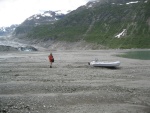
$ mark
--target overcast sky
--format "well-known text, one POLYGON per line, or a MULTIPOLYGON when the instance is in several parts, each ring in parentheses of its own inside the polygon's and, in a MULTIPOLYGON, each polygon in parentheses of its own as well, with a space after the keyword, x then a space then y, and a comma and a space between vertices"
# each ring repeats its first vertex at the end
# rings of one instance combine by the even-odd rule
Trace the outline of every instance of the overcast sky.
POLYGON ((0 27, 5 26, 9 26, 13 24, 18 24, 22 23, 25 19, 33 15, 34 14, 40 13, 44 11, 53 10, 51 11, 62 10, 73 10, 82 5, 85 5, 88 1, 92 1, 90 0, 0 0, 0 27))

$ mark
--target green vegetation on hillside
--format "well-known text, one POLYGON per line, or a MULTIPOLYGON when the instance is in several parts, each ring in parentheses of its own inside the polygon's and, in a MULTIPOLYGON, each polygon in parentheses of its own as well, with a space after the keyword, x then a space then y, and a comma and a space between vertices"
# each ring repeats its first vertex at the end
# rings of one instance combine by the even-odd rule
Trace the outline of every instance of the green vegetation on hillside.
MULTIPOLYGON (((131 6, 130 5, 118 6, 110 6, 106 11, 102 9, 101 9, 104 14, 107 14, 107 16, 101 16, 106 18, 99 19, 102 21, 99 21, 95 22, 95 24, 93 28, 89 33, 89 35, 87 35, 86 40, 90 42, 97 42, 100 44, 107 46, 111 48, 150 48, 150 25, 148 25, 147 20, 148 18, 146 17, 148 13, 146 13, 147 9, 145 9, 145 4, 135 4, 131 6), (127 29, 127 35, 119 39, 114 36, 118 34, 124 29, 127 29)), ((95 10, 95 12, 98 15, 99 10, 95 10)))
POLYGON ((53 24, 36 26, 29 32, 28 33, 27 37, 32 39, 35 38, 47 40, 66 41, 70 42, 71 41, 77 41, 84 40, 91 43, 94 43, 106 46, 110 48, 150 48, 150 1, 147 2, 149 3, 145 3, 141 2, 136 4, 125 5, 127 4, 122 5, 112 4, 96 4, 95 7, 89 8, 83 6, 74 11, 70 13, 62 19, 53 24), (127 31, 126 35, 120 38, 118 38, 114 37, 123 31, 123 29, 126 29, 127 31))
POLYGON ((81 39, 83 35, 83 33, 87 30, 89 25, 90 17, 88 18, 86 18, 86 16, 88 12, 84 11, 83 11, 79 13, 75 12, 73 12, 67 16, 63 19, 62 19, 54 24, 44 25, 38 26, 34 28, 30 33, 29 31, 28 37, 33 38, 38 38, 42 39, 41 38, 46 40, 51 39, 51 40, 70 41, 77 41, 81 39))

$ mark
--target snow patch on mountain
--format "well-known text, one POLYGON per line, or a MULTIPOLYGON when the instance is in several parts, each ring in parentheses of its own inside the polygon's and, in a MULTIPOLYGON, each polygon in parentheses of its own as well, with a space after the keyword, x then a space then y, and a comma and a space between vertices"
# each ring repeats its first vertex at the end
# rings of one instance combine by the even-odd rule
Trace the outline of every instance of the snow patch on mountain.
POLYGON ((132 4, 138 3, 140 1, 132 1, 134 2, 130 2, 126 3, 127 5, 132 4))
POLYGON ((114 37, 119 38, 120 38, 126 35, 127 31, 126 29, 123 29, 123 31, 114 37))
POLYGON ((0 36, 9 35, 15 30, 18 25, 12 25, 8 27, 0 27, 0 36))
POLYGON ((147 3, 148 1, 147 0, 143 3, 147 3))
POLYGON ((6 32, 6 31, 5 27, 1 27, 0 30, 1 31, 6 32))
POLYGON ((53 15, 47 12, 43 14, 40 16, 47 17, 52 17, 53 15))
POLYGON ((100 1, 91 1, 89 2, 85 5, 87 8, 87 9, 92 7, 97 3, 100 1))
MULTIPOLYGON (((127 5, 139 3, 141 1, 133 1, 125 3, 127 5)), ((110 3, 113 5, 123 5, 125 4, 121 4, 119 3, 120 4, 114 3, 110 3)), ((147 3, 146 0, 145 3, 147 3)))
POLYGON ((58 17, 68 14, 68 13, 72 11, 63 11, 60 10, 56 11, 45 11, 44 13, 36 14, 26 19, 28 20, 37 19, 37 20, 43 17, 55 18, 55 20, 56 20, 60 19, 58 17))
POLYGON ((58 15, 67 14, 71 12, 72 11, 68 10, 70 11, 62 10, 58 10, 54 12, 57 14, 54 15, 60 16, 58 15))

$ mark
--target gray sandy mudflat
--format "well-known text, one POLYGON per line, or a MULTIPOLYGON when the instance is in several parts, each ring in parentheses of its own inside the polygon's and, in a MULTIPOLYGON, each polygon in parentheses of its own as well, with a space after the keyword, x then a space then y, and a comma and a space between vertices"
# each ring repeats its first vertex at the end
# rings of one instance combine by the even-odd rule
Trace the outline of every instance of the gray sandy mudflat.
POLYGON ((49 68, 49 64, 47 56, 49 55, 49 51, 33 52, 1 52, 0 55, 0 113, 150 113, 150 60, 140 60, 117 57, 115 55, 129 50, 112 50, 84 51, 80 51, 53 51, 53 53, 55 60, 53 68, 49 68), (88 66, 88 62, 95 59, 96 58, 102 61, 114 61, 118 60, 122 62, 121 63, 120 67, 116 69, 102 68, 95 68, 88 66))

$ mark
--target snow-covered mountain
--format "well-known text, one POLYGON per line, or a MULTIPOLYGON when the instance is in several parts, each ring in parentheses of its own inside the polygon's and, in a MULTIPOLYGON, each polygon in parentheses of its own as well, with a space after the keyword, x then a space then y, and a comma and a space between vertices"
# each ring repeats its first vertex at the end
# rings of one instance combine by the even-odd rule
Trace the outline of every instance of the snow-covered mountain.
POLYGON ((64 17, 66 13, 67 14, 69 12, 63 12, 59 10, 60 11, 45 11, 44 13, 38 14, 33 15, 25 20, 22 24, 23 25, 33 25, 34 26, 44 24, 50 24, 51 23, 52 24, 56 21, 64 17))
POLYGON ((9 35, 13 32, 15 31, 13 30, 17 29, 15 28, 19 26, 18 25, 12 25, 9 27, 0 27, 0 36, 4 36, 9 35))
POLYGON ((65 17, 64 16, 70 12, 70 11, 65 12, 63 11, 57 10, 59 11, 46 11, 42 13, 38 14, 35 14, 26 19, 26 20, 17 27, 13 34, 16 35, 22 35, 20 36, 24 35, 23 36, 27 33, 29 32, 35 27, 39 25, 41 25, 54 24, 55 21, 56 23, 56 21, 61 19, 65 17))

